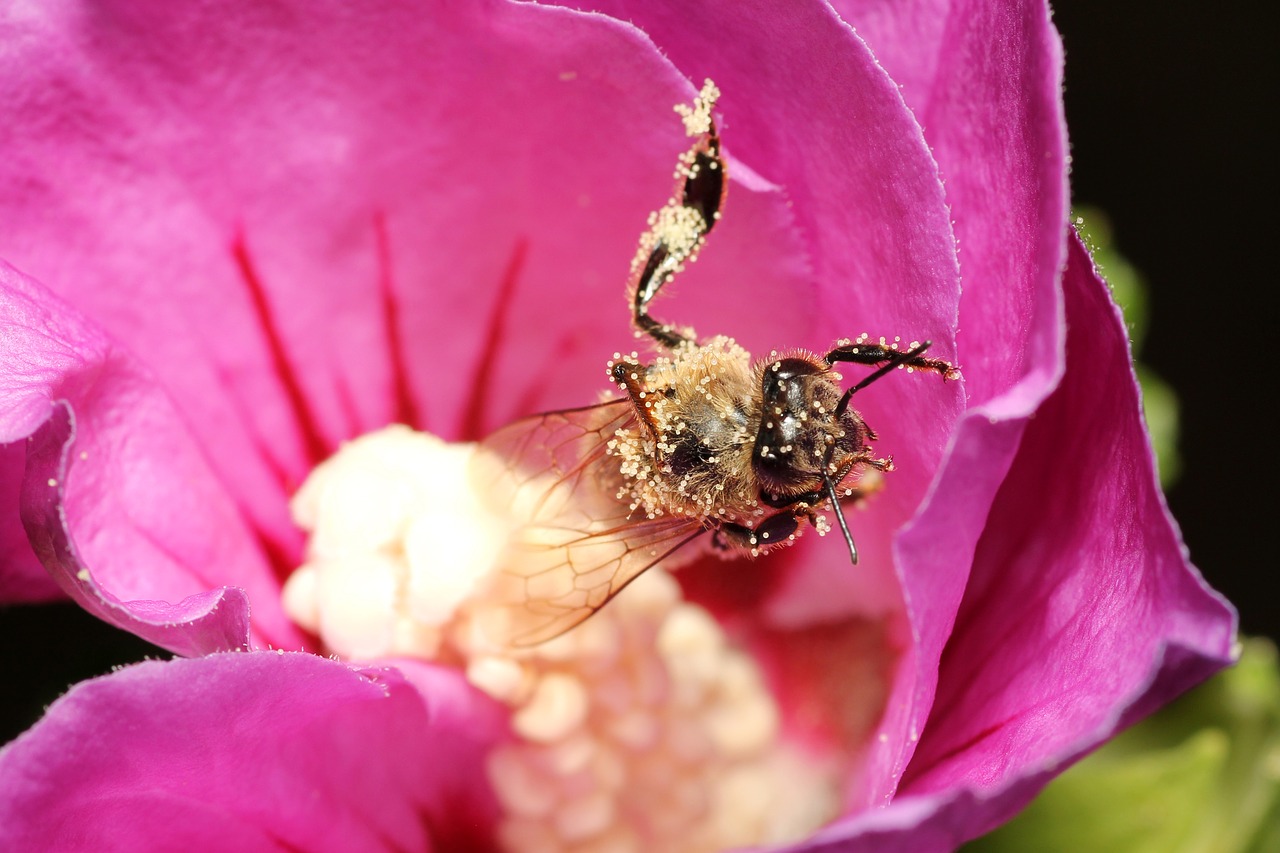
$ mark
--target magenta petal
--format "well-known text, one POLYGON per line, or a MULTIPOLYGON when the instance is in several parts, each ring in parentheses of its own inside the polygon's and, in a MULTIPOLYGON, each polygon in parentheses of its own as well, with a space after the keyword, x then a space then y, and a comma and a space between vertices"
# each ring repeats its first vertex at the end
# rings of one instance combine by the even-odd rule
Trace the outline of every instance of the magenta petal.
MULTIPOLYGON (((123 601, 99 584, 75 547, 65 507, 70 477, 69 454, 77 444, 75 422, 69 403, 55 402, 52 416, 26 441, 27 475, 22 488, 22 519, 35 553, 64 592, 90 613, 173 653, 190 656, 235 649, 248 649, 250 637, 249 602, 241 588, 224 587, 186 596, 175 604, 151 600, 123 601)), ((147 567, 155 573, 146 586, 158 589, 166 585, 163 568, 153 563, 147 567)), ((106 562, 102 573, 111 576, 111 562, 106 562)))
POLYGON ((964 285, 958 355, 965 370, 971 405, 983 404, 1023 382, 1044 393, 1056 378, 1061 341, 1057 279, 1066 252, 1061 229, 1068 208, 1066 126, 1061 102, 1062 48, 1044 0, 907 0, 888 8, 879 0, 832 0, 842 17, 864 38, 892 77, 902 85, 904 98, 920 120, 936 158, 954 218, 964 285))
POLYGON ((306 850, 310 851, 484 849, 495 808, 483 776, 483 751, 494 732, 477 720, 459 676, 438 673, 432 680, 438 690, 423 696, 395 668, 355 668, 306 654, 259 652, 140 664, 79 685, 53 705, 37 725, 0 752, 0 847, 7 850, 306 850))
MULTIPOLYGON (((670 193, 672 164, 686 143, 671 106, 689 97, 688 85, 641 34, 599 17, 521 3, 380 4, 376 11, 316 3, 156 5, 72 2, 37 6, 3 26, 8 49, 0 58, 0 102, 21 133, 7 142, 0 174, 0 252, 97 321, 153 370, 259 533, 296 559, 301 546, 284 507, 289 494, 338 441, 399 419, 447 436, 474 435, 539 406, 582 404, 604 388, 603 361, 632 340, 623 296, 628 264, 647 216, 670 193), (527 381, 513 394, 509 378, 554 375, 557 381, 527 381)), ((785 204, 781 197, 757 205, 748 248, 769 247, 785 204)), ((789 256, 775 272, 748 250, 758 289, 796 277, 789 256)))
POLYGON ((1028 418, 1062 374, 1061 271, 1065 248, 1062 224, 1067 214, 1065 125, 1061 107, 1061 46, 1040 0, 987 0, 961 3, 907 2, 889 11, 879 3, 850 0, 836 5, 904 89, 904 97, 923 123, 946 187, 955 222, 964 288, 960 306, 959 360, 965 372, 969 411, 953 429, 950 448, 928 502, 896 543, 913 630, 913 641, 882 730, 888 736, 875 745, 872 757, 880 784, 864 792, 866 804, 890 795, 910 756, 932 702, 938 661, 967 581, 967 565, 988 522, 988 511, 1017 447, 1028 418))
POLYGON ((1115 733, 1234 659, 1235 615, 1189 565, 1157 484, 1122 319, 1078 240, 1073 238, 1064 284, 1068 324, 1067 371, 1060 385, 1027 424, 1017 455, 992 509, 958 616, 941 661, 937 697, 896 798, 887 809, 854 816, 822 834, 833 846, 814 843, 803 850, 948 850, 1006 820, 1062 768, 1115 733))
POLYGON ((983 404, 1009 392, 1045 393, 1059 375, 1061 342, 1059 278, 1066 252, 1061 226, 1068 212, 1066 127, 1062 104, 1062 48, 1044 0, 967 0, 952 10, 941 51, 935 95, 922 119, 945 182, 962 253, 961 268, 964 290, 960 307, 962 334, 957 355, 973 379, 967 385, 971 405, 983 404))
MULTIPOLYGON (((255 600, 254 637, 261 642, 297 644, 301 639, 280 611, 278 586, 269 566, 236 509, 212 474, 164 395, 134 359, 122 351, 101 332, 31 280, 0 263, 0 440, 26 460, 20 495, 22 520, 33 551, 60 587, 92 613, 173 652, 191 654, 244 647, 250 640, 247 595, 255 600)), ((18 516, 18 494, 6 494, 5 515, 18 516)))
POLYGON ((1235 615, 1189 565, 1158 486, 1130 362, 1125 326, 1078 240, 1074 239, 1064 284, 1068 322, 1067 371, 1062 383, 1029 423, 1013 465, 993 507, 946 652, 933 713, 903 788, 912 791, 937 789, 964 777, 995 785, 1015 771, 1069 752, 1085 731, 1100 739, 1126 720, 1117 711, 1138 703, 1138 714, 1169 699, 1231 660, 1235 615))

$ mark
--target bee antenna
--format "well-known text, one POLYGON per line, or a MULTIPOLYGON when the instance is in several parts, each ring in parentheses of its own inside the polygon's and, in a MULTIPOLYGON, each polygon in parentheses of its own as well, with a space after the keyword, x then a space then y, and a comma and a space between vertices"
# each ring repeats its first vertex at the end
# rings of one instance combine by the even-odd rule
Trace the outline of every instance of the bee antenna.
POLYGON ((858 561, 858 552, 843 514, 839 501, 835 484, 828 473, 823 472, 823 481, 840 528, 849 550, 852 564, 856 565, 858 561))

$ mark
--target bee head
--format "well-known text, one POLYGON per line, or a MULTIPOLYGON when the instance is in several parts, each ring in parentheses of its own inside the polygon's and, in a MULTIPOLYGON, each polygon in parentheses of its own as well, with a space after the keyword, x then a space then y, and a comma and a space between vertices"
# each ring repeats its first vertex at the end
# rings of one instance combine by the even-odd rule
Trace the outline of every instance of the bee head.
MULTIPOLYGON (((785 494, 815 490, 837 444, 850 433, 842 427, 836 409, 842 392, 826 363, 810 357, 792 356, 768 362, 761 373, 761 419, 753 453, 753 467, 768 489, 785 494)), ((855 441, 859 431, 855 429, 851 434, 855 441)))

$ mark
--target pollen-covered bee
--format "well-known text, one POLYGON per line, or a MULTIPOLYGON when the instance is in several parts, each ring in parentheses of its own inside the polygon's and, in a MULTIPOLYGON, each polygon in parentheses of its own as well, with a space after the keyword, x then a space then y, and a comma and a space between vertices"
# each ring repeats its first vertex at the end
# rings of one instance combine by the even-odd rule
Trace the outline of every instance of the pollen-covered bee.
POLYGON ((482 443, 478 467, 487 490, 496 491, 522 521, 500 559, 496 606, 485 614, 489 632, 516 646, 536 645, 577 625, 643 572, 700 537, 721 554, 755 555, 795 540, 807 526, 828 530, 821 509, 833 510, 853 563, 859 558, 839 501, 859 499, 870 487, 866 472, 892 470, 891 459, 877 457, 869 445, 877 436, 849 404, 853 395, 895 368, 928 370, 950 379, 959 375, 950 363, 924 356, 928 341, 906 347, 861 339, 839 342, 823 356, 797 350, 756 361, 730 338, 718 336, 699 343, 693 332, 654 320, 648 308, 661 289, 695 257, 719 218, 727 189, 726 166, 711 111, 720 92, 708 80, 692 106, 677 107, 695 144, 679 159, 676 194, 651 219, 632 264, 629 297, 635 329, 651 338, 664 353, 648 362, 616 352, 607 369, 621 395, 595 405, 538 415, 504 427, 482 443), (845 390, 834 367, 841 362, 879 367, 845 390))

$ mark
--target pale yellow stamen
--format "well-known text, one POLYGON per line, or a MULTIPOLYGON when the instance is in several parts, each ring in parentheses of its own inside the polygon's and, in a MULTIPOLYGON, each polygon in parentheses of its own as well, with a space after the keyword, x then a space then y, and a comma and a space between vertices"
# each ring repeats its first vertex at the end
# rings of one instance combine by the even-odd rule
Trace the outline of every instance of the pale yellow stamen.
MULTIPOLYGON (((707 611, 682 600, 679 585, 661 567, 650 570, 586 622, 550 641, 523 650, 498 647, 476 634, 469 618, 522 511, 517 505, 505 518, 471 488, 467 472, 472 449, 394 426, 349 444, 317 470, 295 499, 294 514, 311 532, 307 563, 286 583, 285 609, 342 657, 358 659, 405 655, 456 663, 472 684, 510 707, 512 739, 491 749, 486 768, 504 814, 497 836, 509 852, 609 850, 705 851, 795 840, 835 815, 838 789, 831 769, 805 757, 782 738, 779 711, 754 660, 733 645, 707 611)), ((737 362, 731 341, 716 350, 728 366, 737 362)), ((555 493, 550 500, 571 502, 573 495, 555 493)))

